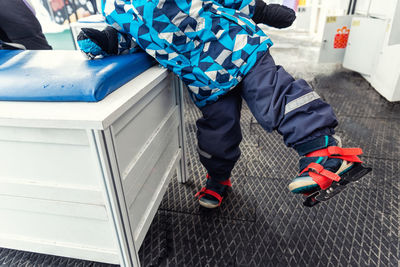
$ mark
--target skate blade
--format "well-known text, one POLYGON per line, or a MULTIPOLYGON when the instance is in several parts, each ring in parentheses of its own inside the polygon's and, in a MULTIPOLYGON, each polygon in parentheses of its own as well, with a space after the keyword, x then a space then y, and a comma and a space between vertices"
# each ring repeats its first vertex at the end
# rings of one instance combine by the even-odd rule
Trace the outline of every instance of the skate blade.
POLYGON ((320 203, 320 201, 316 200, 315 197, 319 195, 319 191, 316 192, 306 197, 305 201, 304 199, 303 205, 308 207, 312 207, 320 203))
POLYGON ((325 190, 321 190, 314 193, 306 198, 303 204, 308 207, 312 207, 316 205, 321 202, 326 201, 330 199, 341 192, 345 189, 347 184, 357 181, 370 172, 372 168, 363 166, 359 163, 356 163, 353 168, 346 173, 341 176, 341 180, 338 182, 333 182, 331 186, 325 190))
POLYGON ((346 185, 335 182, 333 182, 331 186, 325 190, 323 190, 319 191, 319 194, 314 198, 317 200, 321 202, 326 201, 330 199, 341 192, 346 188, 346 185))
POLYGON ((339 182, 340 184, 345 185, 350 182, 353 182, 358 180, 367 174, 371 171, 372 171, 372 168, 363 166, 359 163, 355 163, 353 168, 347 172, 342 175, 341 174, 341 179, 339 182))

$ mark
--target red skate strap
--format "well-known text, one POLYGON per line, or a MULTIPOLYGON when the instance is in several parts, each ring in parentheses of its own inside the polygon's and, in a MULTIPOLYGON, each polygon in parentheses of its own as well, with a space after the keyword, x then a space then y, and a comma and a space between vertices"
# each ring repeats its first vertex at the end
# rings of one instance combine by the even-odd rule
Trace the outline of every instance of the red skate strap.
MULTIPOLYGON (((232 187, 232 185, 230 179, 226 179, 228 180, 218 182, 219 184, 227 186, 232 187)), ((207 173, 206 178, 209 179, 211 178, 209 174, 208 175, 207 173)))
POLYGON ((219 184, 224 185, 229 187, 233 187, 232 186, 230 179, 220 182, 219 183, 219 184))
POLYGON ((363 153, 361 148, 343 148, 335 146, 331 146, 324 149, 321 149, 310 153, 305 156, 310 157, 322 157, 327 156, 331 158, 337 158, 345 160, 351 162, 357 162, 362 163, 362 162, 357 156, 362 154, 363 153))
POLYGON ((337 182, 341 180, 340 176, 334 173, 323 168, 323 166, 319 164, 315 163, 310 163, 300 174, 305 173, 303 172, 309 171, 309 174, 318 185, 324 190, 329 187, 332 183, 332 181, 336 181, 337 182))
POLYGON ((319 164, 315 163, 310 163, 308 166, 310 173, 314 173, 319 174, 337 182, 340 180, 340 176, 334 173, 323 168, 323 166, 319 164))
POLYGON ((220 205, 222 201, 223 197, 221 195, 214 191, 206 188, 207 187, 203 187, 198 193, 196 193, 195 197, 198 197, 199 199, 203 197, 207 194, 212 196, 216 198, 219 202, 218 206, 219 205, 220 205))
POLYGON ((309 173, 313 180, 319 185, 321 189, 325 190, 326 189, 331 185, 333 180, 330 179, 322 175, 315 173, 311 172, 309 173))

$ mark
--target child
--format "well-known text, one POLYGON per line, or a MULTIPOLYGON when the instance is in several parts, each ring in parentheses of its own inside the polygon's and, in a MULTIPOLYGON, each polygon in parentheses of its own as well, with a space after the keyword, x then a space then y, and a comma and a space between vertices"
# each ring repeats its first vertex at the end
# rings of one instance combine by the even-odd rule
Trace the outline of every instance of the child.
POLYGON ((203 0, 137 0, 133 1, 107 0, 103 3, 103 13, 111 26, 101 32, 85 28, 77 38, 81 49, 92 58, 98 55, 120 54, 134 51, 139 46, 152 56, 162 65, 177 74, 187 86, 192 99, 204 115, 197 122, 198 151, 201 162, 208 171, 206 184, 197 195, 201 206, 208 208, 214 208, 220 205, 227 187, 231 186, 230 179, 231 171, 240 156, 239 144, 242 139, 240 124, 240 117, 242 98, 246 101, 257 122, 267 131, 277 130, 283 137, 286 145, 295 149, 300 154, 300 173, 288 186, 293 193, 311 194, 321 189, 335 190, 336 184, 331 181, 339 181, 344 173, 356 166, 357 172, 350 172, 352 177, 358 178, 360 172, 358 155, 362 153, 360 149, 340 149, 340 141, 334 137, 334 129, 338 123, 331 107, 321 99, 304 80, 295 80, 282 67, 275 64, 268 50, 272 43, 266 34, 256 24, 263 23, 279 28, 291 26, 296 14, 290 9, 280 5, 267 5, 261 0, 203 0))

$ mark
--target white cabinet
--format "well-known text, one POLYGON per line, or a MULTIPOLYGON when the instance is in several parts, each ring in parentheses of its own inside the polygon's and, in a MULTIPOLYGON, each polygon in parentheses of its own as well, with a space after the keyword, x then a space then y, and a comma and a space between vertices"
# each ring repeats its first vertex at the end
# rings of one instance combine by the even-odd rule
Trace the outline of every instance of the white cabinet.
POLYGON ((387 24, 385 20, 370 18, 356 17, 353 18, 348 42, 344 58, 343 65, 344 67, 361 73, 361 74, 370 75, 373 73, 382 51, 387 24))
POLYGON ((358 0, 356 7, 356 15, 352 16, 327 16, 326 21, 319 59, 319 63, 342 63, 345 68, 358 72, 383 96, 390 101, 400 101, 400 0, 389 0, 385 1, 375 0, 358 0), (349 28, 350 30, 346 47, 338 49, 334 47, 335 39, 337 37, 337 31, 343 27, 349 28))
POLYGON ((348 38, 352 20, 353 16, 330 16, 326 18, 326 22, 323 37, 319 58, 319 63, 342 63, 346 49, 348 43, 344 43, 348 38))
POLYGON ((130 266, 139 266, 137 254, 169 182, 176 172, 180 181, 185 182, 184 141, 181 84, 167 70, 156 66, 146 71, 97 103, 25 102, 0 102, 0 247, 16 249, 130 266))
MULTIPOLYGON (((391 44, 393 34, 396 33, 397 26, 392 24, 391 20, 386 20, 375 18, 353 18, 349 41, 343 63, 344 67, 358 72, 363 75, 380 94, 390 101, 400 101, 400 44, 391 44)), ((397 17, 394 18, 396 22, 397 17)))
POLYGON ((400 1, 398 1, 394 12, 394 17, 393 19, 391 31, 388 43, 388 45, 392 46, 393 45, 400 45, 400 1))

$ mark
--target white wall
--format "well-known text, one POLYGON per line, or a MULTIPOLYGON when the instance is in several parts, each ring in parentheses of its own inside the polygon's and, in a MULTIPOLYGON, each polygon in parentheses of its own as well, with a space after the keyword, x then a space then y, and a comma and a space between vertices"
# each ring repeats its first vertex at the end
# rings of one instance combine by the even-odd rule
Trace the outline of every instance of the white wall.
POLYGON ((306 31, 313 35, 314 41, 322 41, 323 34, 326 18, 326 17, 331 16, 337 16, 346 15, 347 11, 350 0, 305 0, 306 4, 305 6, 306 12, 297 12, 297 21, 295 22, 294 29, 299 30, 306 31))
POLYGON ((383 0, 385 1, 379 0, 357 0, 357 3, 355 11, 357 13, 355 14, 364 15, 375 17, 386 19, 387 18, 392 18, 397 4, 398 0, 383 0))
POLYGON ((320 6, 317 8, 320 8, 320 16, 317 18, 314 32, 315 36, 315 40, 320 41, 322 40, 325 22, 326 22, 326 17, 331 16, 341 16, 346 14, 348 8, 349 0, 334 0, 336 1, 328 0, 313 0, 316 2, 320 2, 320 6))

